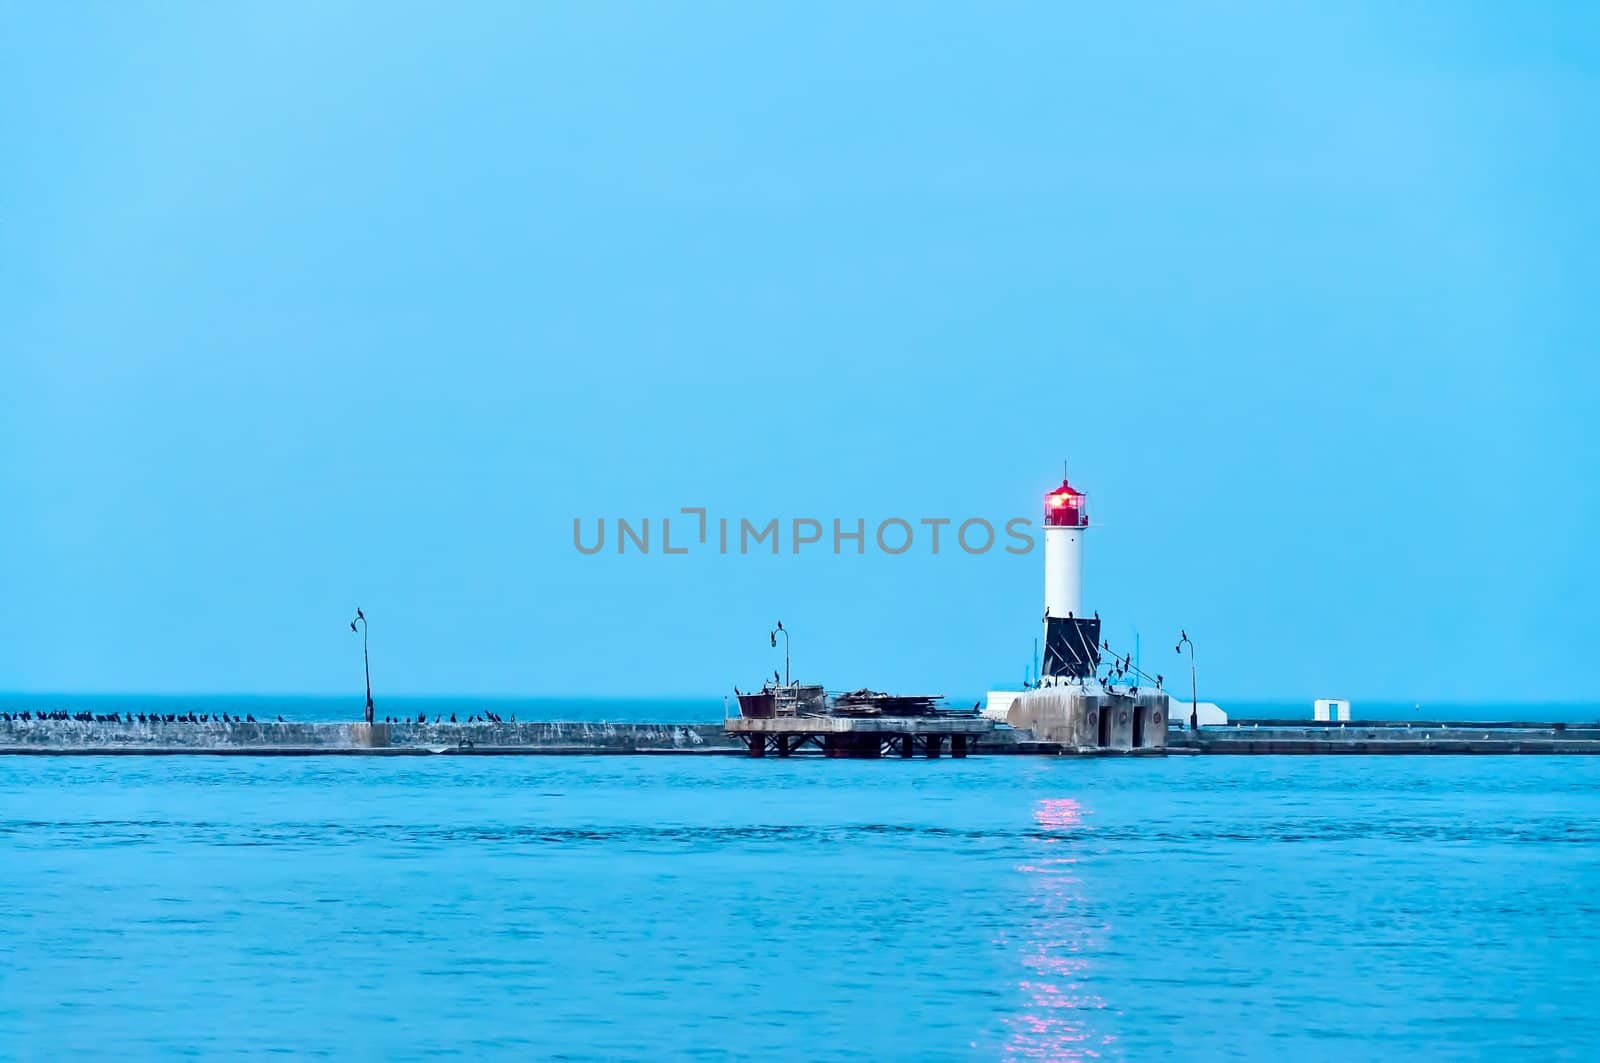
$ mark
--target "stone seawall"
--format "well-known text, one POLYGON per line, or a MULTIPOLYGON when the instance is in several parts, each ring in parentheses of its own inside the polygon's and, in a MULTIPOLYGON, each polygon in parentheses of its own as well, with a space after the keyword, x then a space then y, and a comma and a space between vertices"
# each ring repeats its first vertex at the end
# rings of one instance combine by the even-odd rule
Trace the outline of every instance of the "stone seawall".
POLYGON ((58 720, 0 721, 0 753, 252 753, 259 754, 372 753, 402 754, 458 753, 712 753, 741 751, 741 744, 724 736, 722 723, 682 724, 554 722, 488 723, 414 723, 260 722, 153 723, 58 720))
POLYGON ((1507 755, 1531 754, 1574 755, 1600 755, 1600 728, 1592 724, 1505 723, 1475 724, 1468 722, 1423 724, 1371 723, 1277 725, 1244 723, 1202 728, 1198 733, 1173 728, 1168 738, 1169 748, 1213 755, 1507 755))
MULTIPOLYGON (((203 723, 0 719, 0 754, 388 755, 735 754, 746 752, 741 740, 725 735, 722 721, 690 724, 562 722, 477 723, 209 722, 203 723)), ((1125 750, 1092 749, 1039 739, 1030 729, 999 728, 983 736, 972 751, 979 754, 1130 755, 1173 753, 1281 755, 1400 754, 1600 754, 1600 725, 1504 724, 1480 725, 1457 723, 1410 726, 1389 722, 1341 727, 1242 725, 1203 728, 1198 734, 1174 726, 1164 734, 1166 748, 1125 750)))

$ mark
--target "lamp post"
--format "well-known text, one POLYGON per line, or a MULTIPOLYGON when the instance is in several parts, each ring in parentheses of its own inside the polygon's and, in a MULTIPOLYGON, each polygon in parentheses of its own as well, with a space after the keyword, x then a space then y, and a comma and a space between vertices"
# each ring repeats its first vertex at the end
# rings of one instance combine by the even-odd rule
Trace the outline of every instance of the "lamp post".
POLYGON ((1175 651, 1181 655, 1184 645, 1188 646, 1191 663, 1191 681, 1192 703, 1190 721, 1190 731, 1198 731, 1197 698, 1197 689, 1195 677, 1194 646, 1184 630, 1180 630, 1180 642, 1175 646, 1175 651))
POLYGON ((790 638, 789 633, 784 627, 781 621, 778 621, 775 629, 769 635, 771 646, 776 648, 776 638, 779 633, 783 633, 785 640, 785 657, 784 686, 790 685, 789 669, 790 665, 790 638))
POLYGON ((368 652, 368 623, 362 611, 359 607, 350 625, 351 631, 356 633, 358 621, 363 639, 363 655, 366 684, 365 720, 369 724, 373 724, 374 710, 370 679, 370 662, 368 652))

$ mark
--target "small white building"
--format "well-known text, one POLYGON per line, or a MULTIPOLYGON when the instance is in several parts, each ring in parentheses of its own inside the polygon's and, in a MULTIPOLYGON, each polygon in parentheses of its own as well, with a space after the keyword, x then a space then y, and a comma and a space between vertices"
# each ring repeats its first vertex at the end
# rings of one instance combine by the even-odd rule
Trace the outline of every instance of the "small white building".
POLYGON ((1314 721, 1350 721, 1350 701, 1342 699, 1316 699, 1314 703, 1314 721))
POLYGON ((1021 691, 1001 690, 992 690, 987 692, 986 702, 982 714, 986 718, 998 721, 1005 721, 1012 702, 1021 695, 1021 691))
POLYGON ((1196 715, 1198 726, 1226 726, 1229 721, 1228 714, 1215 702, 1192 702, 1169 692, 1171 700, 1171 718, 1174 725, 1189 726, 1191 711, 1196 715))

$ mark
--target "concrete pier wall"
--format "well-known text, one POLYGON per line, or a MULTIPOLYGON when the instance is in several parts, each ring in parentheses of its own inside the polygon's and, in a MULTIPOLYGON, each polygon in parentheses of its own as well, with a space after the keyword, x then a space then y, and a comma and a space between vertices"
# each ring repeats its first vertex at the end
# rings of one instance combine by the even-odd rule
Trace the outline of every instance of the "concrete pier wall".
POLYGON ((1075 750, 1099 749, 1117 751, 1164 748, 1166 741, 1167 697, 1162 693, 1148 693, 1134 696, 1087 691, 1067 686, 1028 691, 1015 698, 1007 709, 1007 721, 1015 730, 1028 732, 1037 741, 1057 744, 1075 750))
POLYGON ((1346 724, 1337 723, 1309 725, 1232 725, 1193 731, 1173 729, 1169 740, 1172 747, 1207 754, 1272 755, 1433 755, 1466 754, 1508 755, 1521 754, 1600 754, 1600 725, 1504 724, 1474 725, 1468 722, 1416 725, 1390 723, 1346 724))
POLYGON ((632 753, 740 751, 743 746, 724 735, 722 724, 664 724, 541 722, 456 724, 299 722, 159 723, 54 720, 0 721, 0 749, 21 752, 169 751, 174 752, 325 752, 387 750, 392 752, 473 751, 632 753))
MULTIPOLYGON (((724 733, 724 723, 650 724, 547 722, 456 724, 366 724, 334 722, 164 723, 0 720, 0 754, 144 754, 333 755, 524 754, 729 754, 746 752, 742 741, 724 733)), ((1490 724, 1232 725, 1191 732, 1179 726, 1167 727, 1167 707, 1160 702, 1123 698, 1111 704, 1061 691, 1040 691, 1029 714, 978 738, 978 754, 1088 754, 1128 752, 1222 754, 1600 754, 1600 724, 1490 724), (1121 710, 1125 705, 1135 712, 1147 712, 1139 751, 1098 744, 1101 713, 1121 710)), ((1132 741, 1132 731, 1115 718, 1108 722, 1108 740, 1132 741)))

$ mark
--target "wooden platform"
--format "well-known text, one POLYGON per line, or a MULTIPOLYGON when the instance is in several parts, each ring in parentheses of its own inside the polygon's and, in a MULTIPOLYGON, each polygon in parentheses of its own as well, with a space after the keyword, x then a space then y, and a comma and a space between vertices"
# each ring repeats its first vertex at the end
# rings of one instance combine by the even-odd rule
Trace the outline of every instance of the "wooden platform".
POLYGON ((994 722, 978 717, 952 716, 876 716, 870 717, 798 716, 767 719, 731 718, 724 721, 725 733, 745 743, 749 757, 764 757, 771 753, 781 758, 815 749, 827 758, 875 758, 886 756, 939 758, 947 751, 953 757, 966 757, 994 728, 994 722))

